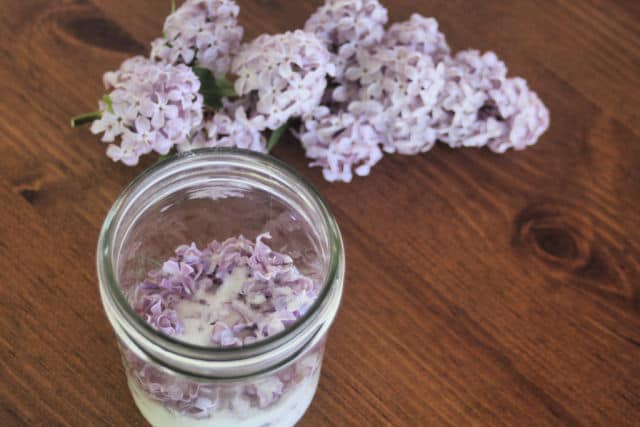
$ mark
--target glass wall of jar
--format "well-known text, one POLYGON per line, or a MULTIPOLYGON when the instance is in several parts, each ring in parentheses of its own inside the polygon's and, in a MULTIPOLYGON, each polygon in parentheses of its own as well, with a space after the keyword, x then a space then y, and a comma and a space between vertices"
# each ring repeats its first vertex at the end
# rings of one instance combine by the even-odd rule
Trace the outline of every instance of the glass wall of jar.
MULTIPOLYGON (((142 414, 154 426, 292 426, 302 417, 316 392, 326 337, 340 304, 345 268, 342 240, 335 220, 320 195, 303 179, 285 165, 271 157, 240 150, 224 149, 207 149, 179 155, 156 165, 135 180, 118 199, 105 220, 99 241, 97 259, 101 298, 108 318, 117 336, 131 393, 142 414), (296 316, 283 329, 256 339, 239 341, 227 346, 190 341, 162 330, 132 308, 133 294, 147 276, 173 255, 176 248, 194 243, 192 247, 206 247, 212 243, 239 238, 252 241, 266 240, 270 248, 296 267, 294 271, 313 284, 313 300, 295 311, 296 316)), ((274 297, 269 293, 262 300, 274 297)))

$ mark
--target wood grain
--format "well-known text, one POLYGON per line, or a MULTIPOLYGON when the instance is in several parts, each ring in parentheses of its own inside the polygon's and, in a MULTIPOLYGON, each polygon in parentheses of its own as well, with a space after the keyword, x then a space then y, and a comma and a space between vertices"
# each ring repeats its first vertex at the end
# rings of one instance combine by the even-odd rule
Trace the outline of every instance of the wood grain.
MULTIPOLYGON (((499 156, 484 150, 451 150, 441 146, 420 157, 387 156, 368 178, 346 185, 325 183, 318 170, 307 169, 302 150, 290 139, 275 153, 310 178, 330 201, 344 234, 349 263, 345 299, 329 342, 319 392, 301 426, 552 425, 640 426, 640 8, 635 1, 431 1, 388 0, 392 20, 404 19, 415 11, 438 18, 453 48, 493 49, 508 62, 512 74, 525 76, 552 111, 552 127, 538 145, 526 151, 499 156)), ((113 336, 99 302, 94 267, 94 249, 102 219, 119 192, 144 166, 132 169, 111 163, 89 131, 69 129, 68 117, 93 108, 102 91, 100 76, 132 54, 143 53, 160 30, 168 5, 161 1, 4 1, 0 13, 0 283, 0 426, 144 426, 129 396, 113 336)), ((240 0, 247 37, 299 27, 320 2, 316 1, 240 0)))

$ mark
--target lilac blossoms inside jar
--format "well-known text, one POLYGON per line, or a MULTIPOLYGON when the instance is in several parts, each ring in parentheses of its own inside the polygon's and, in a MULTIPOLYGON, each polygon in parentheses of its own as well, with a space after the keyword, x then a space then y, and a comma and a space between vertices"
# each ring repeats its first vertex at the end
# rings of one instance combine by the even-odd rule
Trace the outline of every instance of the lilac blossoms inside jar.
POLYGON ((107 216, 99 238, 97 262, 101 298, 109 320, 117 337, 131 394, 144 417, 155 427, 181 426, 186 427, 243 426, 267 427, 294 426, 308 408, 317 388, 326 338, 339 306, 342 293, 345 264, 342 240, 337 224, 320 195, 300 176, 272 157, 241 150, 207 149, 185 153, 161 162, 142 174, 123 192, 107 216))

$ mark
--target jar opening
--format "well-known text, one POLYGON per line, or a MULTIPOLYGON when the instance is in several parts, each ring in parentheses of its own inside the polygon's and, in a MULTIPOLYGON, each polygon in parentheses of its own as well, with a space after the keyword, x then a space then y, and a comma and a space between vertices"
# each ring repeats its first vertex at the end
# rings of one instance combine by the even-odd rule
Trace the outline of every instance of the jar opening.
MULTIPOLYGON (((221 363, 246 359, 255 360, 275 352, 287 354, 304 345, 324 323, 331 323, 342 291, 341 273, 345 269, 342 241, 336 222, 319 193, 304 179, 283 163, 274 158, 245 150, 216 148, 198 150, 178 155, 156 164, 133 181, 120 196, 107 216, 100 235, 97 260, 102 297, 108 316, 117 328, 146 352, 158 354, 165 353, 188 359, 221 363), (320 283, 318 297, 298 320, 281 332, 241 347, 215 347, 195 345, 164 334, 151 326, 133 310, 125 293, 154 262, 165 259, 169 250, 181 244, 190 244, 185 239, 203 244, 214 239, 219 240, 239 234, 256 234, 267 224, 285 227, 273 238, 276 245, 291 246, 298 252, 308 250, 306 268, 320 283)), ((305 261, 305 252, 298 254, 305 261)))

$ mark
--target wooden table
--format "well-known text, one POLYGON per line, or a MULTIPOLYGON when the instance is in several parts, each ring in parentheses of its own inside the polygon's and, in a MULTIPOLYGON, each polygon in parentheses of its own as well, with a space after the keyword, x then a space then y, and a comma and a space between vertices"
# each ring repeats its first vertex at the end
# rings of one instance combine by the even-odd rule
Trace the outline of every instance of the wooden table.
MULTIPOLYGON (((422 157, 387 156, 370 176, 347 185, 326 183, 317 169, 308 169, 301 149, 291 139, 275 153, 317 184, 332 206, 344 234, 348 260, 346 295, 329 343, 319 391, 301 426, 552 425, 640 425, 640 1, 508 1, 387 0, 392 21, 405 19, 414 11, 437 17, 453 48, 493 49, 508 63, 512 75, 524 75, 552 111, 552 127, 535 148, 499 156, 486 150, 451 150, 441 145, 422 157)), ((0 7, 0 295, 0 425, 140 426, 145 425, 129 396, 113 334, 99 302, 94 260, 98 230, 108 209, 125 184, 143 169, 113 164, 88 130, 70 130, 69 116, 94 109, 102 92, 101 75, 132 54, 145 53, 150 40, 159 33, 170 2, 111 0, 9 0, 0 7)), ((248 37, 300 27, 319 1, 244 0, 242 18, 248 37)))

